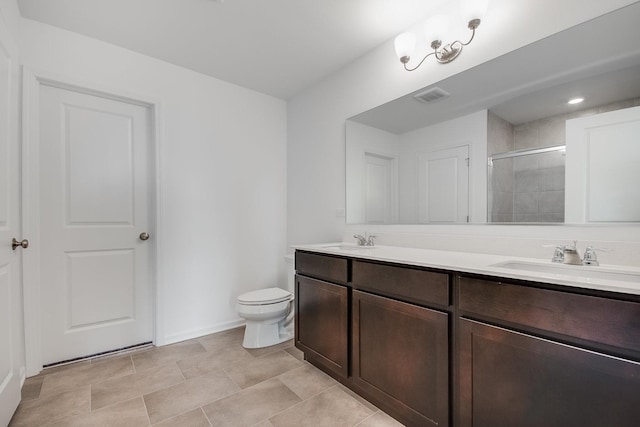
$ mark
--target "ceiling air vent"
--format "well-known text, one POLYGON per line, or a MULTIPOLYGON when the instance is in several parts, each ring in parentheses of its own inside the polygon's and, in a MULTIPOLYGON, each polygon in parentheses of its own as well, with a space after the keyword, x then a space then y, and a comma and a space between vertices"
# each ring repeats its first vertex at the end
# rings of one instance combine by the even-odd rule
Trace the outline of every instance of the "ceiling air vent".
POLYGON ((425 103, 433 103, 444 99, 450 96, 450 93, 440 88, 435 87, 414 95, 414 98, 419 101, 425 103))

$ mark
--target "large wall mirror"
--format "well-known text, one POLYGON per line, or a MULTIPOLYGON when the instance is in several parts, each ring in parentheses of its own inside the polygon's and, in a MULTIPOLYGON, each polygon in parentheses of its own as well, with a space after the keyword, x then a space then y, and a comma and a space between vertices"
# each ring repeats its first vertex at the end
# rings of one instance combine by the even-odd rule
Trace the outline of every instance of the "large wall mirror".
POLYGON ((348 223, 387 224, 460 223, 583 223, 640 222, 640 49, 639 2, 559 33, 348 119, 346 125, 346 211, 348 223), (583 102, 571 104, 567 101, 583 97, 583 102))

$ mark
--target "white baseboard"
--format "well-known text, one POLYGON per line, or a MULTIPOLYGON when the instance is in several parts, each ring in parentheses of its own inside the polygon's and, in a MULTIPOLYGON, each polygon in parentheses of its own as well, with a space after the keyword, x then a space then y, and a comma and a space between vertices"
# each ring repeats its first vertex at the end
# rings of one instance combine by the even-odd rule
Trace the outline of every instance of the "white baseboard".
POLYGON ((237 319, 229 322, 225 322, 194 330, 166 336, 162 345, 166 345, 204 336, 210 334, 224 331, 242 326, 246 324, 245 319, 237 319))

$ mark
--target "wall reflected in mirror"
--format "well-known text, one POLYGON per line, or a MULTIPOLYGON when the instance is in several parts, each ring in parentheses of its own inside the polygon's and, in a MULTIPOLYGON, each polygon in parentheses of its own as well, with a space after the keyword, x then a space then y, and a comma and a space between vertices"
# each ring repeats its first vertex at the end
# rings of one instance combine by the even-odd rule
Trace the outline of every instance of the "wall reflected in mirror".
POLYGON ((562 32, 350 118, 346 126, 346 211, 348 223, 403 224, 443 223, 545 223, 640 222, 640 193, 624 182, 640 182, 640 169, 632 164, 640 164, 640 63, 640 48, 634 41, 640 38, 640 32, 632 17, 640 15, 640 2, 562 32), (567 125, 575 121, 581 127, 577 134, 592 135, 583 140, 567 141, 567 125), (620 35, 616 44, 607 43, 599 35, 613 29, 620 35), (633 114, 623 120, 608 114, 624 109, 633 114), (566 101, 578 95, 585 97, 582 104, 570 105, 566 101), (549 59, 551 51, 571 53, 549 59))

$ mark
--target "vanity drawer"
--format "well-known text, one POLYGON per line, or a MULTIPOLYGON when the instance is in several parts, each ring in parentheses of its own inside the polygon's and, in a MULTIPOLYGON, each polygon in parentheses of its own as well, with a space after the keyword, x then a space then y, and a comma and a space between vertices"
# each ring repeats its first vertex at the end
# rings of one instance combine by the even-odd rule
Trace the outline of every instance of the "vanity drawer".
POLYGON ((348 280, 348 263, 347 259, 298 251, 296 251, 295 258, 295 267, 298 274, 304 275, 329 281, 342 284, 347 284, 348 280))
POLYGON ((483 280, 459 276, 459 309, 467 313, 477 314, 484 318, 491 318, 538 329, 633 351, 640 352, 640 303, 525 286, 495 281, 483 280))
POLYGON ((442 306, 449 306, 449 275, 445 273, 433 272, 404 266, 400 267, 373 263, 354 260, 352 264, 352 284, 354 288, 368 291, 400 300, 420 304, 436 304, 442 306))

